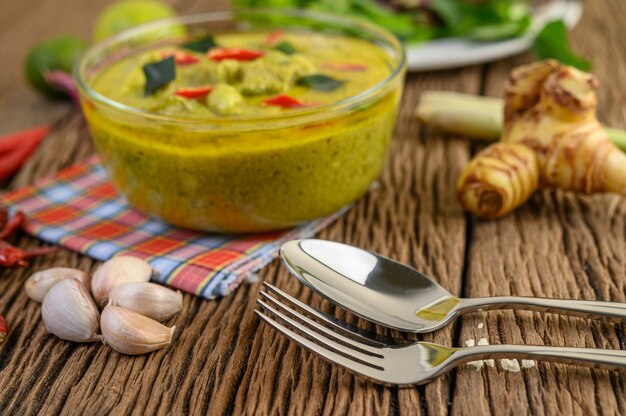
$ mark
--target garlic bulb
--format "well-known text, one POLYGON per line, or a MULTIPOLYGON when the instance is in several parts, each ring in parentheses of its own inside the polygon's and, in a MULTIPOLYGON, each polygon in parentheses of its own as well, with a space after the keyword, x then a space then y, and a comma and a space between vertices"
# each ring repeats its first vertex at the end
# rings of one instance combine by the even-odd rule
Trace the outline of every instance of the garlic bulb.
POLYGON ((133 282, 148 282, 152 274, 152 270, 149 264, 145 261, 136 257, 126 256, 117 256, 105 262, 97 269, 92 278, 91 287, 92 293, 98 305, 104 306, 108 299, 109 292, 115 287, 124 283, 133 282))
POLYGON ((80 281, 73 279, 65 279, 55 284, 44 297, 42 307, 42 317, 47 331, 62 339, 77 342, 87 342, 99 340, 101 336, 97 334, 99 327, 99 312, 88 291, 80 281))
POLYGON ((103 311, 101 319, 102 337, 103 343, 107 344, 117 351, 129 355, 135 355, 148 353, 164 347, 170 344, 172 337, 175 330, 175 326, 169 328, 154 320, 133 311, 117 306, 107 305, 103 311))
POLYGON ((183 297, 181 293, 153 283, 143 282, 132 282, 130 283, 125 283, 114 288, 109 292, 109 305, 122 307, 128 309, 155 320, 162 322, 168 319, 181 310, 183 297))
POLYGON ((89 288, 91 283, 91 279, 89 275, 82 271, 77 269, 60 267, 56 267, 40 271, 35 273, 29 277, 24 286, 27 294, 31 299, 41 303, 49 290, 57 283, 62 280, 69 279, 75 279, 79 281, 87 288, 89 288))

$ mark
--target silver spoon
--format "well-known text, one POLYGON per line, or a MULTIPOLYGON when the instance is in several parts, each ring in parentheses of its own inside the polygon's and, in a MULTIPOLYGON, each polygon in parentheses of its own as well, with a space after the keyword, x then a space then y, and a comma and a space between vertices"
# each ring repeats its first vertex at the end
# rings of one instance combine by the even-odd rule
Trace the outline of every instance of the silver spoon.
POLYGON ((287 241, 280 249, 280 256, 290 272, 304 284, 337 305, 373 322, 406 332, 425 333, 441 328, 463 313, 494 309, 521 309, 557 313, 596 319, 601 318, 626 319, 626 303, 578 300, 568 300, 509 296, 474 298, 457 298, 427 276, 408 266, 374 253, 341 243, 312 239, 287 241))

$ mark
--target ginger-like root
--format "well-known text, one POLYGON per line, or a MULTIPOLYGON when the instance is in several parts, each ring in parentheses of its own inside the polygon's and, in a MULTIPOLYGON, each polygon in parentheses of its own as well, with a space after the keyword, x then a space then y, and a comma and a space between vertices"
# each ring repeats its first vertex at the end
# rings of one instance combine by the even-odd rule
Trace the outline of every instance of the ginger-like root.
POLYGON ((614 192, 626 195, 626 155, 609 140, 595 113, 597 103, 595 92, 599 84, 595 77, 571 67, 559 65, 555 61, 547 60, 520 67, 513 70, 505 88, 504 127, 500 142, 491 145, 477 155, 464 169, 458 183, 458 193, 463 206, 470 212, 483 218, 496 218, 506 214, 525 202, 540 187, 554 187, 583 193, 614 192))
POLYGON ((514 143, 495 143, 479 153, 462 172, 459 182, 462 186, 462 192, 459 192, 459 197, 463 206, 475 215, 485 218, 496 218, 509 212, 525 202, 539 187, 539 170, 538 159, 534 151, 526 146, 514 143))

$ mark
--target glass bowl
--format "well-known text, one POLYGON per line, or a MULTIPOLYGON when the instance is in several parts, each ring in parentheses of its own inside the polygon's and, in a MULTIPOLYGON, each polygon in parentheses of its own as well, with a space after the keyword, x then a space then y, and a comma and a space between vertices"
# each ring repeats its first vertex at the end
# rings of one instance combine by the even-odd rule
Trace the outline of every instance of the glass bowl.
POLYGON ((233 12, 213 12, 163 20, 139 26, 91 47, 77 64, 74 73, 77 83, 82 107, 98 152, 114 186, 136 209, 177 226, 204 231, 241 233, 283 229, 329 214, 354 201, 367 192, 383 167, 396 118, 406 65, 403 46, 392 34, 367 22, 317 13, 297 11, 240 10, 233 12), (201 35, 221 33, 280 29, 284 31, 307 30, 357 37, 375 45, 383 52, 390 68, 390 75, 375 86, 333 104, 277 115, 253 117, 199 119, 159 115, 125 105, 100 94, 90 86, 101 71, 120 59, 159 45, 178 45, 201 35))

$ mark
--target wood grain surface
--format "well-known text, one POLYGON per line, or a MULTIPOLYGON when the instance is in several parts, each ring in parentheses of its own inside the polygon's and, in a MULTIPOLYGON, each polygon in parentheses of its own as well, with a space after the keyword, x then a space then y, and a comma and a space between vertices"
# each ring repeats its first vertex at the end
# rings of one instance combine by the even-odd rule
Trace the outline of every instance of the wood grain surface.
MULTIPOLYGON (((52 257, 35 260, 28 269, 0 271, 0 311, 11 325, 11 334, 0 348, 0 414, 308 414, 424 414, 510 414, 585 415, 626 413, 626 389, 623 372, 542 363, 519 372, 504 371, 500 365, 478 369, 465 365, 425 386, 403 389, 383 387, 354 376, 311 355, 260 323, 253 313, 260 283, 242 286, 230 297, 210 302, 185 294, 183 311, 170 322, 178 327, 171 347, 146 356, 127 357, 99 344, 82 345, 65 342, 47 334, 40 318, 40 306, 28 299, 21 286, 30 273, 48 266, 68 266, 91 271, 97 265, 87 257, 61 249, 52 257)), ((453 293, 462 296, 518 295, 626 301, 626 202, 614 195, 585 197, 554 191, 541 192, 515 214, 494 222, 476 221, 465 214, 456 200, 454 188, 458 173, 477 146, 462 138, 447 136, 419 125, 412 113, 422 90, 443 89, 499 96, 503 79, 512 67, 533 58, 527 54, 500 62, 458 70, 409 75, 390 156, 378 188, 358 202, 341 220, 322 232, 320 236, 374 250, 407 263, 432 276, 453 293)), ((66 103, 45 101, 30 90, 22 79, 22 61, 28 47, 36 41, 58 33, 76 33, 88 37, 95 17, 107 1, 59 0, 0 1, 0 58, 4 65, 0 75, 0 134, 46 122, 55 122, 55 129, 8 187, 17 188, 78 161, 94 151, 82 117, 66 103)), ((554 315, 525 312, 493 312, 468 315, 448 327, 420 339, 461 347, 467 340, 485 338, 491 343, 517 343, 626 349, 623 326, 554 315)), ((575 49, 594 60, 594 72, 601 78, 600 118, 608 124, 626 129, 626 41, 623 35, 626 7, 624 1, 588 1, 583 19, 572 35, 575 49)), ((293 279, 276 261, 259 275, 301 299, 364 328, 390 334, 324 302, 293 279)), ((178 0, 171 3, 181 13, 226 7, 224 3, 178 0)), ((35 239, 19 234, 13 242, 25 248, 39 244, 35 239)), ((395 337, 416 338, 395 333, 395 337)))

